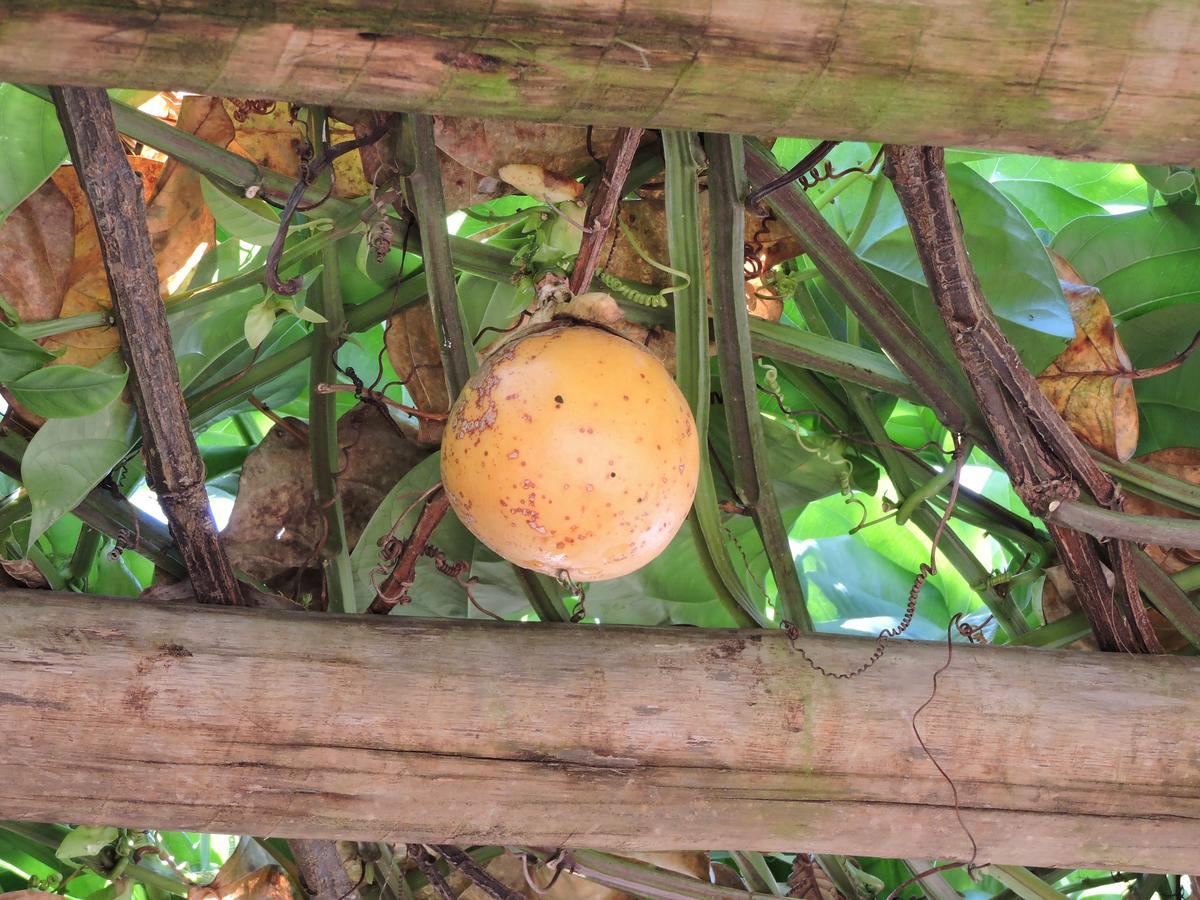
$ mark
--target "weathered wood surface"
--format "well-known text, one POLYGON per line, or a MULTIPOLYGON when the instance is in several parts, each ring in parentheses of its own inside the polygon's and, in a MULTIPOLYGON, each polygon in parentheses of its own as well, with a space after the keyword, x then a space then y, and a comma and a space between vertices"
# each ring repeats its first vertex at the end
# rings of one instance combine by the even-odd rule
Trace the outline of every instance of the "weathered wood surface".
MULTIPOLYGON (((0 594, 0 817, 269 835, 648 850, 722 847, 964 859, 970 846, 954 815, 949 788, 916 742, 909 719, 930 694, 933 673, 946 659, 945 645, 895 642, 875 669, 852 681, 836 681, 815 675, 778 633, 554 626, 298 614, 175 606, 11 589, 0 594)), ((1200 839, 1200 755, 1186 731, 1200 714, 1200 660, 958 646, 934 701, 918 720, 929 746, 957 783, 965 821, 980 844, 979 862, 1175 871, 1194 867, 1200 839)), ((872 645, 860 639, 805 636, 805 645, 825 664, 838 669, 860 663, 872 645)))
POLYGON ((808 0, 802 3, 755 0, 376 0, 231 3, 226 0, 145 3, 141 0, 0 0, 0 77, 6 80, 186 89, 235 96, 262 96, 379 108, 601 124, 663 126, 941 145, 977 146, 1085 157, 1196 164, 1200 158, 1200 85, 1200 7, 1191 0, 1040 0, 907 0, 808 0))

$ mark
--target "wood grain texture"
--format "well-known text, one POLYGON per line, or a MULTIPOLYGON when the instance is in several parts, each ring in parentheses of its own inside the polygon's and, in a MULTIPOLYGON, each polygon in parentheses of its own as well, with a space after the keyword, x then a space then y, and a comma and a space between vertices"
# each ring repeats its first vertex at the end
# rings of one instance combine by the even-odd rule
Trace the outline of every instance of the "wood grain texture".
POLYGON ((784 5, 774 0, 374 0, 286 0, 265 4, 204 0, 147 4, 138 0, 0 0, 0 75, 4 80, 185 89, 212 94, 284 99, 377 108, 569 122, 877 139, 900 143, 977 146, 1069 156, 1194 164, 1200 160, 1200 132, 1187 126, 1200 118, 1200 7, 1190 0, 1113 0, 1018 2, 1011 0, 816 0, 784 5))
MULTIPOLYGON (((3 817, 279 836, 656 850, 722 847, 964 859, 970 847, 954 816, 948 786, 915 741, 910 722, 946 657, 945 645, 896 642, 876 667, 851 682, 819 678, 778 633, 483 623, 387 617, 312 616, 221 607, 186 607, 9 589, 0 593, 0 813, 3 817)), ((1200 659, 958 646, 935 700, 918 720, 930 748, 957 781, 965 820, 980 844, 980 862, 1181 872, 1194 863, 1200 832, 1200 756, 1178 728, 1200 715, 1200 659)), ((827 666, 846 669, 866 657, 871 644, 860 639, 806 636, 803 645, 827 666)))

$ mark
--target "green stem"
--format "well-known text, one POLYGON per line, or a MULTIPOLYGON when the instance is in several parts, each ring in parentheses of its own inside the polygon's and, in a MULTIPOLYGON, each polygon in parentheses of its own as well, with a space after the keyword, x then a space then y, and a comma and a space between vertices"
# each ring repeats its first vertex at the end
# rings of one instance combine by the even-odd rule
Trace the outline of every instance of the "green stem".
POLYGON ((1049 649, 1061 648, 1093 634, 1085 613, 1078 612, 1011 638, 1005 646, 1025 646, 1049 649))
POLYGON ((678 286, 674 304, 677 358, 677 381, 691 408, 697 429, 697 442, 701 449, 699 481, 690 520, 701 560, 717 598, 738 626, 750 627, 761 623, 759 610, 742 585, 728 551, 717 504, 716 492, 706 451, 710 406, 709 337, 703 249, 699 229, 699 196, 695 136, 689 132, 662 131, 666 160, 666 208, 668 247, 672 267, 688 274, 688 284, 678 286))
POLYGON ((70 589, 83 591, 86 587, 86 579, 95 561, 96 555, 103 540, 103 535, 98 531, 85 524, 82 527, 73 552, 64 574, 66 583, 70 589))
POLYGON ((1182 590, 1189 593, 1196 590, 1200 589, 1200 564, 1195 564, 1171 576, 1175 584, 1182 590))
POLYGON ((813 202, 814 209, 822 209, 830 203, 843 192, 865 176, 860 172, 852 172, 836 180, 830 188, 816 198, 813 202))
POLYGON ((458 396, 470 376, 474 361, 464 331, 447 228, 439 160, 434 138, 432 117, 427 114, 406 114, 402 138, 411 137, 415 167, 409 179, 421 234, 428 289, 443 367, 452 400, 458 396))
POLYGON ((712 133, 704 138, 709 160, 708 183, 713 319, 727 428, 730 437, 734 487, 741 503, 749 508, 775 581, 778 607, 783 619, 808 632, 813 629, 789 540, 768 470, 769 460, 759 407, 745 298, 744 251, 743 162, 741 139, 712 133))
POLYGON ((1064 501, 1048 514, 1047 521, 1095 536, 1134 541, 1138 543, 1190 549, 1200 549, 1200 520, 1153 516, 1135 515, 1088 505, 1078 501, 1064 501))
POLYGON ((1066 900, 1065 896, 1053 888, 1026 868, 1006 865, 989 865, 982 868, 983 873, 994 877, 1024 900, 1066 900))
MULTIPOLYGON (((283 374, 312 355, 316 345, 316 335, 310 335, 275 352, 265 359, 251 366, 234 378, 190 398, 188 402, 189 413, 194 427, 216 417, 228 409, 242 402, 258 387, 283 374)), ((424 299, 426 295, 424 275, 415 275, 395 286, 387 287, 369 300, 350 308, 346 315, 345 332, 354 333, 372 327, 406 306, 424 299)))
MULTIPOLYGON (((956 569, 978 594, 985 605, 1010 636, 1022 634, 1029 630, 1028 624, 1013 600, 987 584, 990 574, 962 539, 951 528, 944 528, 941 533, 938 551, 956 569)), ((856 386, 846 385, 847 395, 854 411, 862 422, 870 439, 877 444, 876 451, 893 485, 901 495, 908 496, 916 493, 916 486, 909 474, 903 455, 893 447, 884 427, 866 392, 856 386)), ((931 541, 939 529, 941 515, 926 501, 913 510, 913 522, 931 541)))
POLYGON ((886 190, 890 183, 888 179, 878 176, 873 176, 870 190, 862 212, 853 230, 847 239, 847 246, 855 251, 873 222, 886 190))
POLYGON ((315 326, 311 339, 314 343, 309 369, 309 440, 315 502, 324 523, 320 545, 320 556, 328 597, 328 609, 348 613, 356 612, 354 582, 342 506, 335 473, 340 466, 336 395, 321 393, 317 385, 336 382, 336 359, 345 326, 345 315, 340 286, 339 256, 336 247, 331 244, 321 254, 323 265, 318 290, 309 292, 308 303, 327 320, 315 326))
POLYGON ((592 850, 567 850, 562 865, 574 875, 620 891, 651 900, 776 900, 776 895, 725 887, 696 879, 646 863, 592 850))
POLYGON ((743 880, 752 891, 771 895, 780 896, 784 894, 774 877, 762 853, 747 851, 732 851, 731 855, 737 864, 743 880))
MULTIPOLYGON (((975 404, 961 374, 955 373, 933 346, 889 295, 878 280, 858 259, 846 244, 822 217, 798 186, 792 184, 772 193, 767 201, 778 218, 799 238, 809 257, 875 339, 918 389, 925 403, 931 407, 946 426, 957 432, 976 428, 975 404)), ((756 141, 746 143, 747 170, 753 183, 761 186, 783 173, 769 151, 756 141)), ((986 429, 979 426, 980 434, 987 435, 986 429)))
POLYGON ((1132 460, 1121 462, 1091 448, 1087 448, 1089 453, 1103 471, 1116 478, 1131 491, 1177 509, 1195 514, 1200 512, 1200 486, 1189 483, 1146 465, 1132 460))
POLYGON ((904 376, 888 358, 882 354, 814 333, 753 317, 749 324, 755 353, 783 361, 846 381, 916 402, 924 402, 910 380, 904 376))

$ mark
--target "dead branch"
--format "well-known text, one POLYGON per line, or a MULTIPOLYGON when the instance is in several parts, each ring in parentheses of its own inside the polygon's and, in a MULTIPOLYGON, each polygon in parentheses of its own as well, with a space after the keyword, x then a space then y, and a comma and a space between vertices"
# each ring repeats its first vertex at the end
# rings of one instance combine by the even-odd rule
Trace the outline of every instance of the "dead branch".
MULTIPOLYGON (((930 289, 951 338, 953 349, 968 378, 1014 488, 1032 512, 1044 518, 1056 504, 1077 498, 1081 487, 1107 508, 1119 508, 1119 492, 1114 482, 1102 472, 1052 406, 999 327, 983 293, 965 247, 961 223, 946 180, 943 151, 938 148, 889 145, 885 148, 887 176, 891 179, 910 226, 930 289)), ((1128 544, 1111 542, 1107 558, 1093 537, 1050 524, 1049 528, 1102 647, 1137 652, 1162 652, 1140 596, 1128 544), (1105 560, 1116 577, 1115 589, 1107 583, 1105 560)))
POLYGON ((586 291, 598 266, 600 251, 610 229, 624 189, 624 184, 644 131, 642 128, 620 128, 616 135, 599 182, 589 201, 584 221, 584 232, 578 255, 571 273, 569 285, 572 295, 586 291))
POLYGON ((147 481, 158 496, 200 602, 240 605, 240 589, 218 536, 205 489, 205 470, 189 423, 162 299, 159 294, 157 269, 146 222, 141 182, 130 166, 115 127, 108 97, 102 88, 55 87, 51 92, 70 152, 93 213, 113 301, 113 314, 121 341, 121 350, 130 368, 130 389, 143 433, 147 481))

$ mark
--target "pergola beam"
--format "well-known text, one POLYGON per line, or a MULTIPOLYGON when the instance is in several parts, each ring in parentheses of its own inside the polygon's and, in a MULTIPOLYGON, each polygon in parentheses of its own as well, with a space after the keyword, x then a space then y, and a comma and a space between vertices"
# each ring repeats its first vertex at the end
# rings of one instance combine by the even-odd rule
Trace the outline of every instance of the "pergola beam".
MULTIPOLYGON (((948 655, 945 643, 895 642, 875 668, 849 681, 817 676, 780 633, 487 623, 325 615, 168 605, 22 590, 0 591, 0 817, 280 836, 635 850, 733 848, 964 859, 971 846, 955 815, 950 788, 917 741, 911 722, 948 655)), ((957 646, 933 701, 916 721, 928 746, 957 786, 963 820, 980 846, 979 862, 1188 872, 1200 839, 1200 758, 1178 729, 1200 717, 1200 659, 957 646)), ((833 670, 853 668, 873 645, 860 639, 805 635, 804 649, 833 670)))
POLYGON ((681 128, 1002 149, 1071 157, 1196 164, 1200 159, 1200 96, 1200 8, 1190 0, 1014 2, 1010 0, 813 0, 797 5, 768 0, 498 0, 356 0, 350 3, 285 0, 263 4, 205 0, 147 3, 132 0, 0 0, 0 78, 11 81, 172 89, 374 108, 574 123, 681 128))

